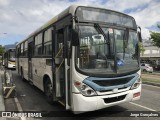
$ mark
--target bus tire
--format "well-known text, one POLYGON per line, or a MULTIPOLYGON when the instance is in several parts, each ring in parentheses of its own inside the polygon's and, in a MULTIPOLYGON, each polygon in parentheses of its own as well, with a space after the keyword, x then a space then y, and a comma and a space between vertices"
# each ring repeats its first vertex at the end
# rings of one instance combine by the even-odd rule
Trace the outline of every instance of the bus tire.
POLYGON ((49 104, 53 104, 54 103, 53 99, 53 95, 52 88, 53 90, 52 85, 50 80, 47 76, 45 83, 44 84, 44 90, 47 101, 49 104))
POLYGON ((22 68, 21 69, 21 77, 22 81, 26 81, 25 80, 22 68))

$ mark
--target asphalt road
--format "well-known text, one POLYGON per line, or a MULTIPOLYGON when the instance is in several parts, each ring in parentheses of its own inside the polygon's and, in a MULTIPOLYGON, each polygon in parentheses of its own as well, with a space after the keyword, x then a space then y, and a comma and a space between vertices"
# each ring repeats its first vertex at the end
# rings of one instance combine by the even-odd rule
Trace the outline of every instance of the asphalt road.
MULTIPOLYGON (((64 107, 58 103, 53 105, 48 104, 45 98, 44 93, 34 86, 29 84, 28 82, 23 82, 20 77, 16 72, 17 71, 13 71, 13 76, 15 84, 16 84, 17 98, 10 98, 5 100, 5 104, 6 110, 11 111, 59 111, 61 116, 52 118, 40 118, 44 120, 62 119, 66 119, 70 120, 74 119, 78 120, 79 119, 83 120, 87 119, 92 120, 112 120, 113 118, 112 116, 119 116, 114 118, 114 120, 122 120, 120 119, 127 120, 145 120, 143 119, 152 120, 160 120, 160 116, 159 118, 151 117, 153 118, 143 117, 136 117, 138 118, 132 117, 120 117, 125 111, 139 111, 138 114, 142 111, 147 111, 151 112, 156 111, 160 111, 160 87, 155 87, 146 85, 142 85, 142 95, 140 100, 135 102, 121 104, 116 106, 111 107, 96 111, 83 114, 81 116, 77 116, 73 115, 70 111, 64 112, 64 107), (66 115, 70 115, 72 117, 66 117, 66 115), (109 112, 113 110, 113 113, 109 112), (65 113, 65 116, 62 114, 65 113)), ((23 118, 22 118, 21 119, 22 120, 27 120, 23 118)), ((31 120, 34 118, 28 118, 31 120)), ((54 113, 57 114, 59 112, 54 113)), ((8 119, 9 120, 12 118, 8 119)), ((19 119, 20 119, 20 118, 16 118, 19 119)))

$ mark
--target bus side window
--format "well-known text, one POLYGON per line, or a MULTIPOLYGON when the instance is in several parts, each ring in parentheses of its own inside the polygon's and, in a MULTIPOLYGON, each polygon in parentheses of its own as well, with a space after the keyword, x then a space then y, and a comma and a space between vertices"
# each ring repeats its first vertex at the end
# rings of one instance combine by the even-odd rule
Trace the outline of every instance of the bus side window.
POLYGON ((25 44, 21 43, 21 47, 20 56, 23 56, 24 45, 25 44))
POLYGON ((63 29, 62 29, 58 31, 57 38, 57 48, 58 46, 57 51, 57 57, 63 57, 63 45, 64 33, 63 29))
POLYGON ((52 32, 53 28, 50 28, 44 32, 44 55, 47 56, 51 56, 52 54, 52 32))
POLYGON ((28 57, 27 56, 28 44, 28 42, 27 40, 24 44, 24 56, 28 57))
POLYGON ((36 56, 42 55, 42 33, 38 34, 35 38, 35 48, 34 51, 35 49, 34 54, 36 56))

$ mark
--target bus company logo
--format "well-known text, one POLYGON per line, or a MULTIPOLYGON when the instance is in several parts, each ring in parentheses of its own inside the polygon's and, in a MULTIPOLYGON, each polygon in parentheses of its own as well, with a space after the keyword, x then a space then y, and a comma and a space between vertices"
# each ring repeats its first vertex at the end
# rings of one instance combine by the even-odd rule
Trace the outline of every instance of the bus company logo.
POLYGON ((2 112, 2 117, 12 117, 11 114, 11 112, 2 112))
POLYGON ((117 63, 118 66, 123 66, 124 65, 124 61, 122 60, 118 60, 117 63))
POLYGON ((118 88, 114 88, 112 91, 115 93, 118 92, 118 88))

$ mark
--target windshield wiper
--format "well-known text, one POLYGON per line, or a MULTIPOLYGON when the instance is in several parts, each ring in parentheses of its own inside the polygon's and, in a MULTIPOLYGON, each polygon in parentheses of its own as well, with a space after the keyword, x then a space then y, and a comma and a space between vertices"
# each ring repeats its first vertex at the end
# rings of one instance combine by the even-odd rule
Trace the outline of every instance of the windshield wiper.
POLYGON ((123 44, 124 44, 123 47, 123 60, 125 56, 125 47, 126 49, 128 45, 129 35, 129 29, 127 27, 125 33, 124 31, 123 44))
POLYGON ((95 23, 94 25, 95 29, 96 27, 97 29, 104 37, 104 39, 105 39, 107 44, 108 44, 109 46, 110 42, 106 35, 102 29, 99 24, 95 23))
POLYGON ((110 41, 109 30, 107 34, 107 36, 102 29, 99 24, 95 23, 94 22, 94 27, 103 35, 105 40, 106 40, 107 45, 109 45, 108 49, 109 53, 109 56, 111 56, 111 47, 110 49, 111 45, 110 47, 110 41))
POLYGON ((125 47, 126 49, 128 45, 129 35, 129 30, 130 29, 126 28, 125 41, 125 47))

